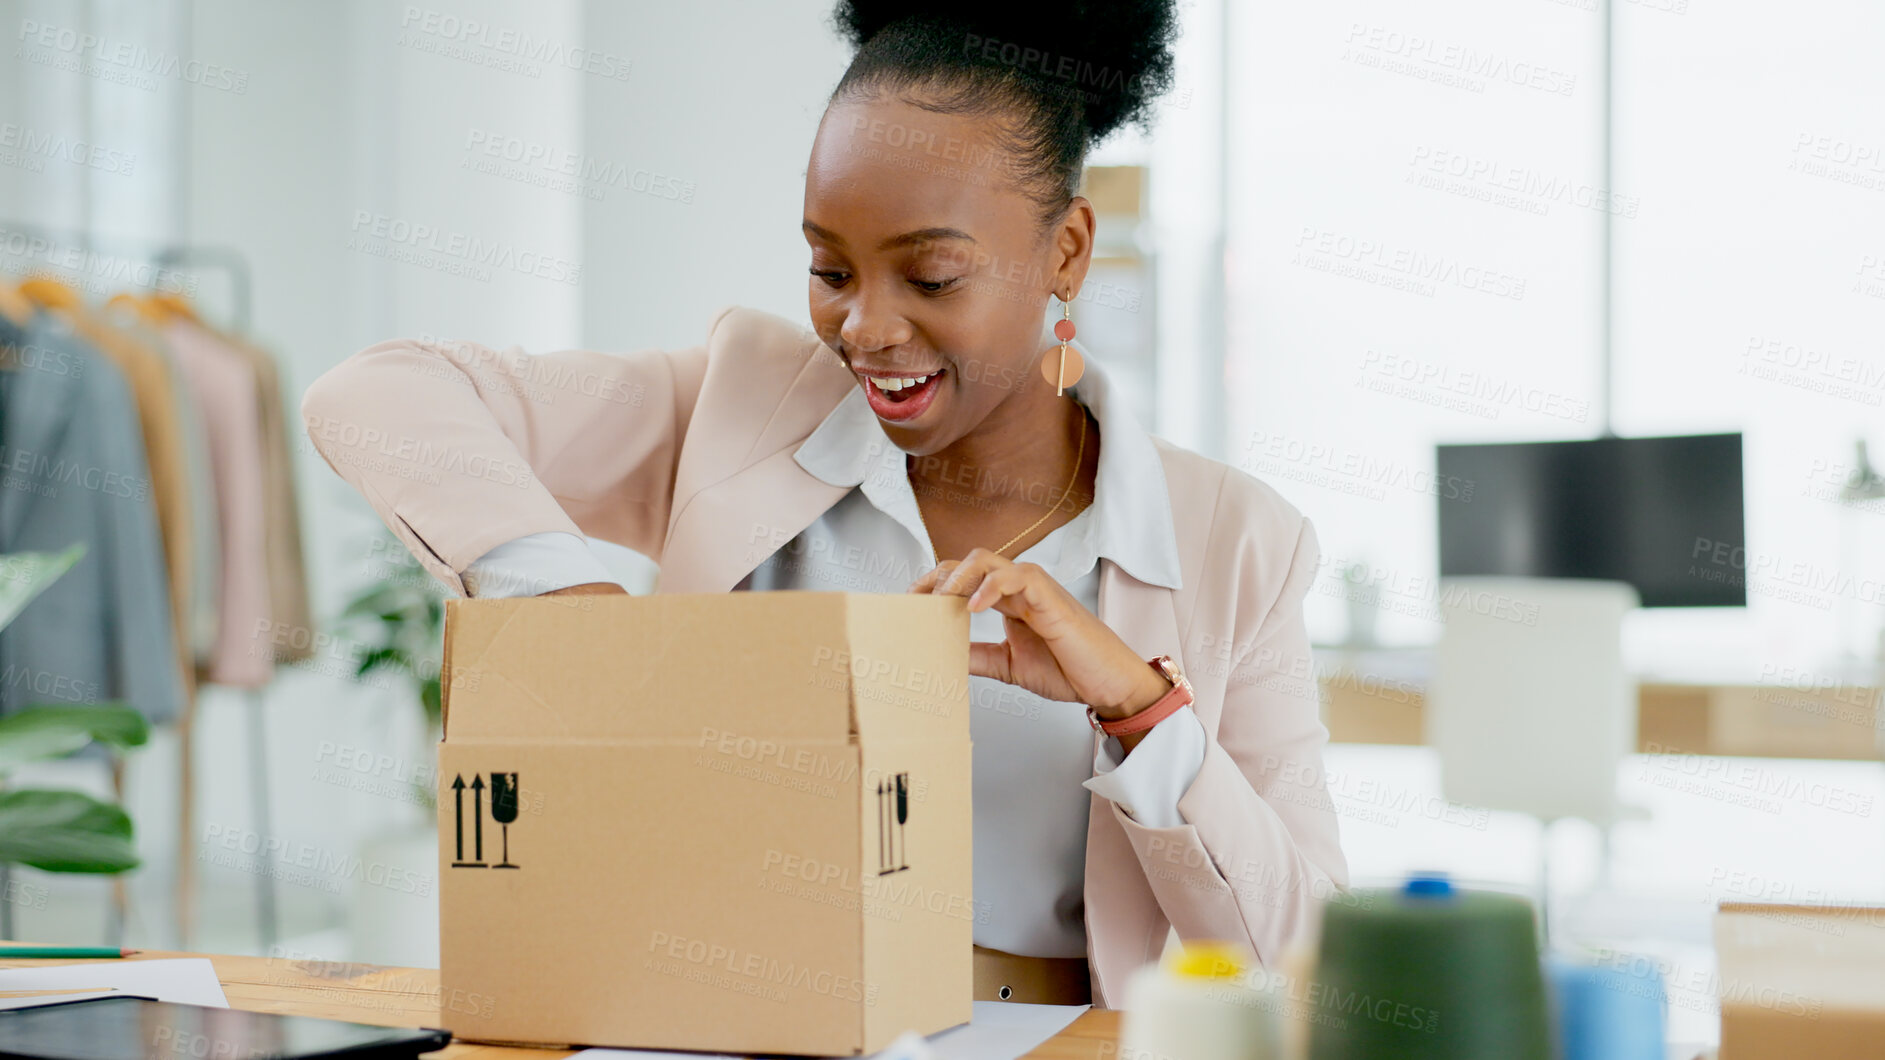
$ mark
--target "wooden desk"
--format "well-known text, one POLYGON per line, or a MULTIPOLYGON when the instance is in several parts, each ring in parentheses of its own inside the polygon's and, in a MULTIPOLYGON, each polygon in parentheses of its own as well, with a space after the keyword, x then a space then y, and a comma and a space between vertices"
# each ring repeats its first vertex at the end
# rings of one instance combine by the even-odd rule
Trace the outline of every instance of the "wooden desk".
MULTIPOLYGON (((1834 684, 1830 687, 1806 688, 1725 681, 1716 683, 1679 683, 1644 679, 1638 683, 1638 752, 1857 760, 1885 758, 1885 730, 1880 729, 1880 690, 1869 683, 1834 684)), ((1338 654, 1318 652, 1318 672, 1324 717, 1332 742, 1416 745, 1425 743, 1424 720, 1425 675, 1418 670, 1418 660, 1399 659, 1386 666, 1370 666, 1365 655, 1359 663, 1338 654)))
MULTIPOLYGON (((433 969, 409 969, 347 963, 141 950, 132 960, 207 956, 211 960, 232 1008, 262 1012, 339 1019, 384 1026, 438 1026, 438 972, 433 969)), ((1114 1055, 1119 1021, 1117 1010, 1090 1011, 1027 1056, 1032 1060, 1096 1060, 1114 1055)), ((571 1055, 571 1051, 493 1046, 455 1041, 444 1050, 426 1055, 445 1060, 551 1060, 571 1055)), ((0 967, 23 967, 43 963, 28 960, 0 959, 0 967)), ((63 960, 44 963, 93 963, 63 960)))

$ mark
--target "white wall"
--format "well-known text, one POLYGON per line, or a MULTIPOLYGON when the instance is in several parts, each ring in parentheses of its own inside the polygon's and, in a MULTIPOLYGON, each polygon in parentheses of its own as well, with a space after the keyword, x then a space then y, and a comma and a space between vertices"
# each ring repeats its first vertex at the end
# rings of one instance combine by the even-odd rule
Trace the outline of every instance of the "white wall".
POLYGON ((801 230, 804 167, 824 104, 848 60, 848 50, 826 21, 832 5, 822 0, 748 0, 716 6, 591 3, 585 9, 592 41, 613 41, 636 57, 632 76, 622 83, 593 79, 586 86, 584 142, 594 154, 693 184, 692 203, 616 190, 586 207, 583 236, 590 288, 584 319, 587 340, 604 349, 675 348, 699 343, 714 312, 735 302, 800 319, 805 317, 808 253, 801 230))
POLYGON ((1885 144, 1875 119, 1885 84, 1873 56, 1885 34, 1877 4, 1835 0, 1789 9, 1784 31, 1760 3, 1615 3, 1614 172, 1602 173, 1602 23, 1596 1, 1411 7, 1376 0, 1346 0, 1327 6, 1239 10, 1233 29, 1231 282, 1232 460, 1271 482, 1309 514, 1322 534, 1324 574, 1309 602, 1312 634, 1333 641, 1346 631, 1340 567, 1360 563, 1379 589, 1379 631, 1388 642, 1421 643, 1437 638, 1436 491, 1458 486, 1433 479, 1434 443, 1595 437, 1602 427, 1600 302, 1604 211, 1615 215, 1614 429, 1623 436, 1744 431, 1747 512, 1749 607, 1646 610, 1631 617, 1627 642, 1633 665, 1676 674, 1847 682, 1872 678, 1834 660, 1842 649, 1869 654, 1885 624, 1885 507, 1841 511, 1832 501, 1859 437, 1885 448, 1885 353, 1877 340, 1885 309, 1885 144), (1482 269, 1517 297, 1425 275, 1460 276, 1482 269))
MULTIPOLYGON (((797 225, 805 160, 822 106, 846 59, 823 2, 738 4, 738 18, 696 7, 457 0, 448 5, 376 3, 257 5, 221 0, 134 5, 102 0, 76 7, 37 0, 0 0, 5 26, 29 17, 88 29, 97 23, 137 46, 235 71, 241 90, 156 81, 152 87, 0 60, 0 121, 31 121, 77 134, 119 136, 145 156, 135 177, 110 184, 0 166, 6 204, 43 221, 239 249, 252 270, 254 334, 281 362, 291 407, 310 381, 351 352, 393 335, 441 335, 501 346, 625 349, 698 343, 711 313, 731 301, 802 316, 805 248, 797 225), (453 237, 498 244, 557 263, 550 278, 501 267, 469 270, 446 248, 453 237), (559 181, 554 162, 571 156, 597 180, 559 181), (423 225, 437 238, 394 238, 423 225), (555 61, 576 53, 578 70, 555 61)), ((329 931, 376 894, 357 858, 373 834, 424 823, 404 785, 430 768, 433 754, 405 688, 352 681, 357 646, 340 643, 281 673, 264 698, 271 818, 264 824, 251 813, 250 697, 210 688, 199 703, 197 821, 188 843, 202 886, 193 945, 253 951, 257 871, 275 870, 285 941, 326 958, 425 961, 329 931)), ((380 575, 378 519, 297 435, 295 449, 316 624, 325 634, 345 601, 380 575)), ((133 759, 127 796, 147 864, 132 880, 131 944, 174 945, 169 888, 176 865, 177 736, 167 730, 133 759)), ((25 937, 81 938, 104 929, 102 884, 23 873, 62 897, 48 910, 20 910, 25 937)), ((232 291, 220 275, 204 273, 194 289, 207 316, 228 320, 232 291)), ((647 585, 652 566, 622 549, 608 556, 629 583, 647 585)), ((52 781, 105 791, 95 769, 51 767, 52 781)), ((424 856, 409 870, 434 875, 424 856)))
POLYGON ((1885 502, 1843 508, 1834 501, 1859 437, 1869 439, 1874 467, 1885 464, 1885 124, 1880 120, 1885 71, 1876 58, 1885 39, 1885 9, 1867 0, 1825 0, 1786 8, 1788 29, 1775 33, 1772 8, 1747 0, 1703 4, 1619 4, 1617 169, 1644 203, 1640 216, 1618 225, 1618 429, 1628 433, 1672 433, 1730 423, 1744 430, 1749 558, 1731 573, 1747 579, 1750 606, 1743 612, 1643 614, 1641 638, 1659 655, 1712 653, 1799 684, 1868 682, 1830 660, 1842 649, 1869 655, 1885 629, 1885 502))
MULTIPOLYGON (((190 215, 194 240, 241 246, 256 275, 255 331, 283 361, 293 404, 309 381, 358 348, 395 335, 441 335, 538 349, 577 345, 583 296, 579 197, 474 168, 538 146, 579 151, 584 74, 546 62, 499 69, 505 49, 479 45, 511 30, 562 51, 584 43, 578 4, 455 3, 444 18, 436 8, 361 2, 344 5, 256 5, 205 2, 195 5, 196 52, 235 56, 254 73, 248 93, 203 93, 193 100, 190 215), (502 244, 512 253, 494 265, 468 268, 452 251, 454 238, 502 244), (547 261, 546 276, 501 264, 547 261)), ((433 761, 414 704, 400 687, 363 687, 348 679, 358 648, 340 644, 282 675, 268 697, 273 815, 267 834, 294 849, 313 848, 338 865, 292 896, 322 901, 338 914, 370 886, 367 867, 345 867, 369 834, 421 824, 425 815, 402 795, 410 779, 424 781, 433 761), (333 784, 336 768, 375 790, 354 792, 333 784)), ((346 600, 377 576, 379 524, 365 504, 296 436, 317 626, 326 630, 346 600)), ((223 695, 205 700, 203 827, 251 828, 243 770, 212 768, 241 762, 240 699, 223 695)), ((206 891, 245 889, 252 880, 209 867, 206 891)), ((351 956, 398 960, 396 951, 355 949, 351 956)), ((405 868, 430 880, 435 869, 423 861, 405 868)))

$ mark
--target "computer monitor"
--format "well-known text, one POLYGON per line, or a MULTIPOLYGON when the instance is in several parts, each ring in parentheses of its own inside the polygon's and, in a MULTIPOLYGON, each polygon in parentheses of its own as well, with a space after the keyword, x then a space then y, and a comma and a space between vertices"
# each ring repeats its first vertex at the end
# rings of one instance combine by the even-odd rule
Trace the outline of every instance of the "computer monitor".
POLYGON ((1439 445, 1437 463, 1438 479, 1461 487, 1442 491, 1438 509, 1441 576, 1481 575, 1603 579, 1627 582, 1636 588, 1645 607, 1745 606, 1748 559, 1744 519, 1742 435, 1726 434, 1501 444, 1439 445))

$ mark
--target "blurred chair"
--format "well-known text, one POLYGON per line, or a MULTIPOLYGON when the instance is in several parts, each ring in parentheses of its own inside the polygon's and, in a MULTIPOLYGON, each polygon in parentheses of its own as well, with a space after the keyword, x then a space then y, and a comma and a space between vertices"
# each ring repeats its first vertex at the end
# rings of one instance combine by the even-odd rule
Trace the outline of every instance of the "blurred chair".
POLYGON ((1439 753, 1444 796, 1453 802, 1527 814, 1542 820, 1540 882, 1541 925, 1548 931, 1548 840, 1551 823, 1566 816, 1590 820, 1603 831, 1607 864, 1610 829, 1620 819, 1644 816, 1640 810, 1621 805, 1617 795, 1622 758, 1636 749, 1637 691, 1622 656, 1621 622, 1640 603, 1636 589, 1625 583, 1594 580, 1460 577, 1441 579, 1439 605, 1445 622, 1426 699, 1427 740, 1439 753))

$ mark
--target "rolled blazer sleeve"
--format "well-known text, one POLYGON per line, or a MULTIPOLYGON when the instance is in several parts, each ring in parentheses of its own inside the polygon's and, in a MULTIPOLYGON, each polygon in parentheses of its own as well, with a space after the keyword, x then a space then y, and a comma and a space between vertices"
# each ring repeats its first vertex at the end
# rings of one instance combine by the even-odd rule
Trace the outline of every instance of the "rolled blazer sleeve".
MULTIPOLYGON (((400 339, 369 346, 333 367, 309 386, 300 407, 313 446, 340 476, 356 488, 427 569, 460 595, 468 595, 460 573, 494 547, 533 533, 580 533, 621 544, 659 561, 672 504, 679 453, 706 374, 707 345, 676 351, 649 350, 619 355, 577 350, 538 354, 465 342, 400 339)), ((718 328, 731 309, 716 314, 711 328, 718 328)))
POLYGON ((1203 765, 1178 804, 1186 825, 1170 828, 1148 828, 1113 807, 1134 848, 1161 908, 1182 940, 1221 939, 1246 942, 1265 965, 1273 967, 1286 945, 1306 926, 1318 900, 1348 887, 1348 872, 1322 762, 1328 731, 1322 723, 1303 603, 1317 570, 1319 547, 1312 523, 1298 515, 1298 533, 1287 569, 1253 563, 1243 568, 1235 632, 1236 656, 1226 681, 1218 724, 1206 744, 1203 765), (1244 600, 1253 602, 1260 612, 1246 617, 1244 600), (1282 583, 1271 604, 1267 588, 1282 583))

